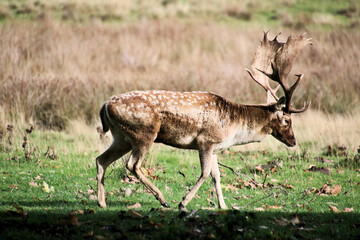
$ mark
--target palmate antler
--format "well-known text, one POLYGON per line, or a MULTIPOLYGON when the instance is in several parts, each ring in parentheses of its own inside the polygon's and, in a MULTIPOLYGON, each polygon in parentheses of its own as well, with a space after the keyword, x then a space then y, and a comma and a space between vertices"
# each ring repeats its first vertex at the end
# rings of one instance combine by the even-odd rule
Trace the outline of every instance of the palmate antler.
POLYGON ((272 89, 270 86, 268 79, 270 79, 278 83, 283 89, 285 94, 286 104, 283 112, 292 113, 299 113, 307 110, 311 103, 306 104, 300 109, 296 109, 292 107, 291 102, 292 95, 294 91, 303 77, 303 74, 294 75, 298 77, 297 81, 290 87, 287 83, 287 78, 299 53, 307 44, 311 44, 310 39, 305 39, 305 33, 294 37, 293 36, 289 36, 286 43, 279 42, 277 39, 279 33, 271 42, 268 38, 268 32, 264 32, 264 38, 260 45, 257 49, 252 66, 254 74, 250 70, 246 69, 250 75, 252 79, 262 86, 268 93, 268 100, 270 94, 276 102, 279 98, 275 95, 278 88, 272 89))

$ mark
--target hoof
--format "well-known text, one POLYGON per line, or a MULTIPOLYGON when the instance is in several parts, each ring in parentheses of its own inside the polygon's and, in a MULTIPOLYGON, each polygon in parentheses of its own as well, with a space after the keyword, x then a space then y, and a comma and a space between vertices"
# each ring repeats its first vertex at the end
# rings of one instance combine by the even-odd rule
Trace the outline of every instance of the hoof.
POLYGON ((166 208, 170 208, 170 205, 166 202, 162 204, 161 205, 166 208))
POLYGON ((187 208, 181 203, 178 205, 179 210, 182 212, 188 212, 187 208))
POLYGON ((107 207, 105 203, 104 204, 98 203, 98 206, 101 208, 106 208, 107 207))

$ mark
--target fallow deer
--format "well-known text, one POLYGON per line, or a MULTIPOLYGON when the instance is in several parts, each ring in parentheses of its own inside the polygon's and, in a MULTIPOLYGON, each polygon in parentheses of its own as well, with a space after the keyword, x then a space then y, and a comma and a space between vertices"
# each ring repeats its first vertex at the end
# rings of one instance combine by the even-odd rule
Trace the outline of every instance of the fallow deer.
POLYGON ((170 207, 161 191, 143 174, 140 168, 143 160, 154 142, 158 142, 178 148, 198 150, 201 167, 201 175, 195 185, 185 196, 178 206, 183 211, 210 174, 214 183, 220 209, 226 209, 220 183, 220 175, 216 156, 214 152, 232 146, 261 141, 266 135, 271 135, 288 146, 295 146, 296 142, 291 123, 291 113, 300 113, 306 111, 310 105, 310 102, 300 109, 295 109, 291 104, 292 95, 302 78, 303 74, 297 75, 297 81, 291 87, 287 83, 287 79, 294 62, 301 49, 309 43, 311 39, 305 39, 304 34, 295 37, 289 36, 286 43, 277 41, 277 35, 271 42, 268 37, 268 33, 264 33, 264 38, 256 52, 252 66, 253 73, 247 69, 251 77, 268 92, 269 103, 265 105, 245 105, 233 103, 222 97, 213 93, 205 92, 137 91, 110 97, 100 110, 100 116, 104 132, 111 131, 114 140, 111 146, 96 159, 97 170, 98 202, 100 207, 106 207, 104 184, 104 176, 107 167, 125 154, 131 151, 131 155, 126 165, 127 169, 137 177, 161 203, 166 208, 170 207), (285 97, 277 98, 276 90, 271 88, 268 79, 275 81, 282 87, 285 97))

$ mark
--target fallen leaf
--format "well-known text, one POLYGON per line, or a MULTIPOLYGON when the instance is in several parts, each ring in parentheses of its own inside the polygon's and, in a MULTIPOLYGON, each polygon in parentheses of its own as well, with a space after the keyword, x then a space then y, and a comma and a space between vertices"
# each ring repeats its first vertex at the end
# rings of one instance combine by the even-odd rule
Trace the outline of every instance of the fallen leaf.
POLYGON ((135 177, 130 175, 126 177, 124 178, 126 179, 123 179, 119 180, 123 183, 129 183, 133 184, 141 182, 135 177))
POLYGON ((280 186, 283 186, 285 188, 290 189, 294 189, 294 187, 290 184, 285 184, 285 183, 280 186))
POLYGON ((126 207, 129 209, 134 209, 142 207, 141 206, 141 204, 139 203, 134 203, 136 204, 126 207))
POLYGON ((100 240, 104 240, 109 239, 104 236, 100 235, 95 235, 95 237, 94 235, 95 239, 100 240))
POLYGON ((242 208, 234 205, 231 205, 232 209, 236 210, 240 210, 242 208))
POLYGON ((81 224, 79 221, 77 216, 75 215, 70 215, 66 222, 67 225, 76 226, 80 226, 81 224))
POLYGON ((76 215, 81 214, 79 215, 84 215, 84 210, 75 210, 70 213, 72 215, 76 215))
POLYGON ((264 208, 260 207, 256 208, 255 206, 254 210, 257 211, 265 211, 264 208))
POLYGON ((152 221, 149 222, 149 226, 150 226, 156 229, 161 228, 165 227, 164 226, 163 224, 154 222, 152 221))
POLYGON ((334 160, 330 160, 322 157, 318 157, 320 158, 317 158, 317 161, 324 163, 332 163, 333 161, 334 160))
POLYGON ((319 193, 323 193, 328 194, 331 192, 331 188, 326 184, 325 184, 320 188, 319 193))
POLYGON ((201 207, 201 210, 215 210, 215 208, 213 207, 201 207))
POLYGON ((133 216, 140 218, 144 218, 142 217, 144 216, 139 213, 133 210, 130 210, 128 213, 133 216))
POLYGON ((230 191, 235 191, 237 188, 233 185, 228 184, 227 186, 222 186, 222 189, 223 187, 225 191, 227 191, 232 190, 230 191))
POLYGON ((257 165, 255 168, 255 170, 261 173, 264 173, 264 170, 262 169, 262 165, 257 165))
POLYGON ((275 205, 273 206, 269 206, 268 209, 280 209, 283 207, 275 205))
POLYGON ((349 208, 344 208, 343 212, 347 212, 348 213, 349 212, 353 212, 354 211, 353 207, 349 208))
POLYGON ((304 171, 311 172, 318 172, 328 175, 330 175, 330 171, 329 168, 323 167, 317 167, 314 165, 310 165, 308 169, 307 169, 304 171))
POLYGON ((24 211, 22 207, 21 208, 18 204, 14 204, 13 206, 16 210, 17 211, 12 210, 8 210, 7 212, 14 216, 18 217, 23 218, 27 215, 27 212, 24 211))
POLYGON ((49 185, 44 181, 43 180, 42 186, 42 190, 47 193, 49 193, 50 192, 49 185))
POLYGON ((94 190, 92 189, 88 189, 86 192, 87 195, 90 195, 94 193, 94 190))
POLYGON ((125 196, 130 196, 132 194, 132 190, 130 188, 126 188, 125 191, 125 196))
POLYGON ((95 195, 89 195, 89 200, 96 201, 97 200, 97 196, 95 195))
POLYGON ((13 184, 9 186, 9 189, 13 189, 11 190, 15 189, 19 189, 19 187, 17 185, 13 184))
POLYGON ((331 189, 330 193, 333 195, 338 195, 341 191, 342 188, 341 185, 337 185, 332 189, 331 189))
POLYGON ((336 207, 329 205, 330 211, 336 213, 340 213, 340 212, 336 207))
POLYGON ((297 215, 298 214, 295 214, 291 221, 293 225, 297 225, 302 223, 304 222, 301 222, 297 215))
POLYGON ((282 226, 285 226, 289 224, 289 221, 287 219, 283 218, 278 218, 280 219, 274 218, 274 221, 278 224, 282 226))
POLYGON ((82 237, 85 238, 89 238, 93 237, 94 234, 93 231, 92 231, 82 234, 82 237))
POLYGON ((29 185, 33 187, 38 187, 38 184, 35 182, 31 181, 30 183, 29 181, 29 185))

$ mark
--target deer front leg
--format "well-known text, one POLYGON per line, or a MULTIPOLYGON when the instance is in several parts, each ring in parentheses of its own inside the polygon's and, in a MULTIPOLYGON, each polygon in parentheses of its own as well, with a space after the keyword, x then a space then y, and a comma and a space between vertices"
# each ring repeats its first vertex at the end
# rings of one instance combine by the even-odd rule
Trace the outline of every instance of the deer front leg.
POLYGON ((220 174, 217 159, 217 155, 215 154, 212 155, 211 164, 212 162, 211 170, 211 174, 215 187, 218 199, 218 203, 220 208, 223 209, 227 209, 227 207, 224 200, 222 191, 221 187, 220 178, 220 174))
POLYGON ((179 209, 183 211, 186 211, 186 206, 192 199, 205 180, 209 177, 212 168, 211 159, 213 149, 212 145, 211 147, 205 150, 199 150, 199 154, 201 166, 201 170, 202 172, 200 177, 192 189, 187 193, 183 199, 183 200, 179 205, 179 209))
POLYGON ((141 149, 142 148, 137 149, 133 149, 130 159, 127 164, 127 168, 133 173, 134 173, 139 180, 150 190, 157 200, 159 200, 162 206, 168 208, 170 208, 170 206, 166 201, 164 196, 161 192, 149 179, 145 177, 141 170, 141 165, 144 157, 148 151, 149 148, 144 147, 141 149))

